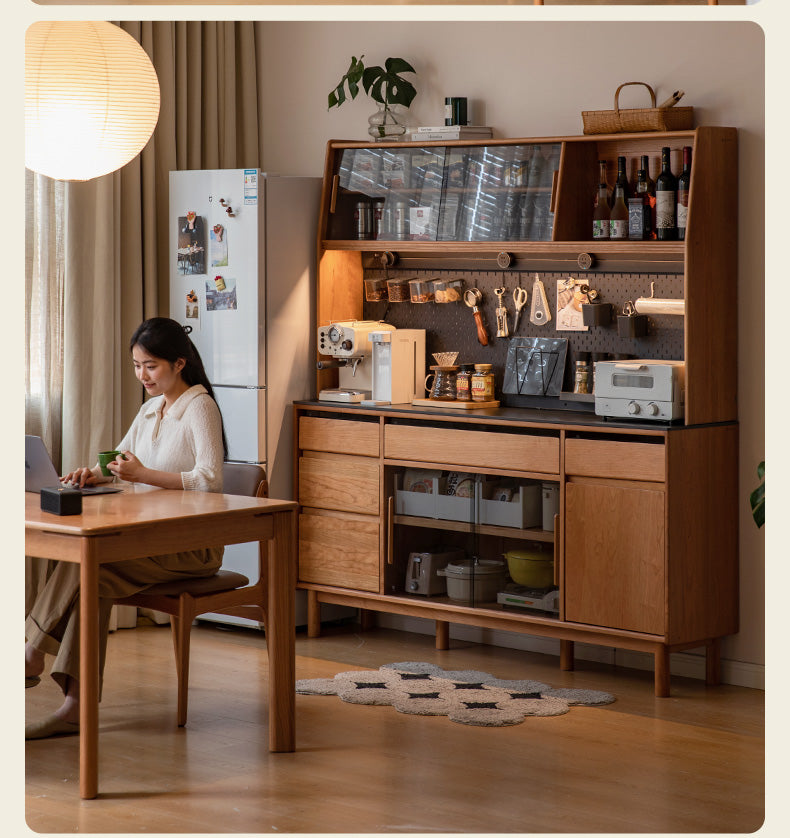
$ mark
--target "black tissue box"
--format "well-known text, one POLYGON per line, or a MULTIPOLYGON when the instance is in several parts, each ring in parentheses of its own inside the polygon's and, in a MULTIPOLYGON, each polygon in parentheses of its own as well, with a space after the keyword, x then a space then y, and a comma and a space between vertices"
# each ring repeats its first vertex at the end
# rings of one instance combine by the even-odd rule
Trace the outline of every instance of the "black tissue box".
POLYGON ((82 514, 82 494, 78 491, 72 488, 64 486, 59 486, 55 487, 43 488, 40 490, 41 510, 62 516, 82 514))

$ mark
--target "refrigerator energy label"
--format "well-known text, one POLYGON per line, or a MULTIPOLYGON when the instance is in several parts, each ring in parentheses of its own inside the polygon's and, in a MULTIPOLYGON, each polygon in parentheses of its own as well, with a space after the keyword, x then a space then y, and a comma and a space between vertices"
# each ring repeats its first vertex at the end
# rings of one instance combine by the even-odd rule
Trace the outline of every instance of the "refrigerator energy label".
POLYGON ((255 168, 251 170, 244 170, 244 204, 256 204, 258 196, 258 172, 255 168))

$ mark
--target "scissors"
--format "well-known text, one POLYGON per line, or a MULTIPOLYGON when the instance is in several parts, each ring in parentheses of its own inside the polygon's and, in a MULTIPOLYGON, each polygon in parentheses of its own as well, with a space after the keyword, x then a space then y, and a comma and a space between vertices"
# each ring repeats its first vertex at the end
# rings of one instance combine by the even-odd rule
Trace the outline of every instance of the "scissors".
POLYGON ((513 297, 516 308, 516 311, 513 328, 513 333, 515 333, 518 327, 519 322, 522 309, 526 305, 528 297, 528 293, 526 289, 519 286, 513 289, 513 297))

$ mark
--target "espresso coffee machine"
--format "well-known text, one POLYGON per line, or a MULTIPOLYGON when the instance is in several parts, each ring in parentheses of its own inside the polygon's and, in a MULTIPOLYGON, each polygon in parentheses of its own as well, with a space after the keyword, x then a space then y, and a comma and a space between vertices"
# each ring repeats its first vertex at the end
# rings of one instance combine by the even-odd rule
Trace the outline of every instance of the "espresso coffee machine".
POLYGON ((325 401, 351 403, 358 403, 371 398, 373 387, 373 367, 372 358, 373 350, 369 335, 374 331, 381 333, 395 331, 395 327, 378 321, 361 321, 351 320, 335 322, 318 328, 317 349, 319 354, 329 356, 327 360, 320 360, 317 365, 318 369, 339 368, 339 387, 319 391, 318 400, 325 401))

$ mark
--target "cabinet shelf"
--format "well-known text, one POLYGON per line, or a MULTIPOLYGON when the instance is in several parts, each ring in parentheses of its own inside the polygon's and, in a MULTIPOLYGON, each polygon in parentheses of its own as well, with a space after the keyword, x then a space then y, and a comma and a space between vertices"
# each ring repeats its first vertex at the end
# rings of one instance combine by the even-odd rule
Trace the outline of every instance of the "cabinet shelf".
POLYGON ((401 515, 396 515, 392 517, 395 524, 456 532, 473 533, 484 535, 552 543, 554 539, 554 532, 536 528, 520 528, 470 523, 440 519, 401 515))

